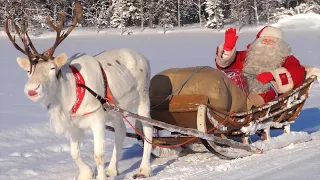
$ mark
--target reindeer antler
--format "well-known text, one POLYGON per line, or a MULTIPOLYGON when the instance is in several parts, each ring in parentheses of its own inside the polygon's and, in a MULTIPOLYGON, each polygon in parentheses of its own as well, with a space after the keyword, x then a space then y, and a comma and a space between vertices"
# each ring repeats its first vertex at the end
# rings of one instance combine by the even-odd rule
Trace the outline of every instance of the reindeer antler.
MULTIPOLYGON (((57 33, 55 42, 53 46, 42 54, 38 53, 38 52, 32 42, 26 30, 25 24, 22 24, 21 28, 24 30, 21 33, 19 26, 12 20, 10 15, 6 18, 5 25, 5 31, 10 40, 13 44, 15 48, 24 54, 28 56, 31 65, 32 64, 37 63, 37 62, 33 60, 40 58, 45 61, 46 61, 53 58, 53 55, 55 50, 58 46, 71 32, 75 27, 82 15, 82 8, 78 0, 75 0, 75 16, 73 21, 71 27, 69 27, 67 31, 61 34, 65 19, 64 16, 64 11, 61 11, 58 16, 60 17, 60 22, 58 26, 56 26, 51 22, 50 17, 51 16, 48 16, 47 21, 50 27, 54 29, 57 33), (10 19, 15 29, 17 35, 18 35, 22 42, 24 46, 24 48, 22 48, 17 44, 15 40, 15 36, 12 37, 11 33, 9 31, 8 25, 10 19), (32 49, 33 53, 31 52, 30 48, 32 49)), ((21 20, 25 22, 25 19, 21 20)))
POLYGON ((83 14, 81 6, 78 0, 75 0, 75 16, 73 20, 72 25, 68 28, 67 32, 63 32, 61 35, 61 31, 64 24, 65 19, 64 16, 64 11, 59 12, 60 22, 58 26, 55 26, 50 19, 50 15, 49 17, 48 15, 47 22, 51 28, 55 30, 57 33, 55 42, 53 46, 42 54, 46 57, 42 57, 48 59, 52 59, 55 50, 58 46, 71 32, 74 29, 82 15, 83 14))
MULTIPOLYGON (((21 34, 20 29, 16 23, 11 19, 11 15, 6 18, 5 25, 5 31, 10 40, 13 44, 15 48, 24 54, 28 56, 30 63, 32 65, 33 60, 37 57, 39 57, 39 53, 36 50, 30 39, 26 30, 25 29, 25 24, 22 24, 23 27, 22 28, 24 32, 23 31, 23 35, 21 34), (15 36, 12 37, 8 27, 9 21, 10 19, 12 24, 13 23, 17 36, 18 35, 24 46, 24 49, 19 46, 15 41, 15 36), (29 47, 30 45, 34 53, 32 53, 29 47)), ((30 73, 32 69, 32 66, 31 66, 30 67, 30 73)), ((24 22, 24 19, 23 20, 24 22)))

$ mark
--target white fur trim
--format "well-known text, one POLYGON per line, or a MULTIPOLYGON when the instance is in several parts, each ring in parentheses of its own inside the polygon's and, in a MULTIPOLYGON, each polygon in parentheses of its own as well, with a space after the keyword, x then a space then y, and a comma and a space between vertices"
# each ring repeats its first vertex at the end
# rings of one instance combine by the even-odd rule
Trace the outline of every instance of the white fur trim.
POLYGON ((276 82, 277 86, 278 93, 285 93, 293 89, 294 85, 291 75, 285 68, 281 67, 271 72, 276 82), (288 82, 285 84, 283 84, 283 80, 288 82), (281 76, 286 76, 285 80, 284 77, 279 77, 281 76))
POLYGON ((263 37, 268 36, 275 37, 281 39, 283 39, 283 32, 280 28, 274 27, 268 26, 270 27, 266 27, 265 30, 264 28, 259 37, 263 37))
POLYGON ((316 76, 317 78, 317 80, 320 84, 320 69, 316 67, 308 66, 305 67, 307 73, 306 75, 306 79, 311 77, 312 76, 316 76))
POLYGON ((230 56, 224 57, 228 54, 224 54, 224 50, 225 51, 223 47, 224 47, 224 44, 221 44, 218 48, 218 52, 216 58, 216 62, 220 67, 224 68, 228 66, 234 61, 236 56, 236 52, 235 48, 233 48, 229 55, 230 56))

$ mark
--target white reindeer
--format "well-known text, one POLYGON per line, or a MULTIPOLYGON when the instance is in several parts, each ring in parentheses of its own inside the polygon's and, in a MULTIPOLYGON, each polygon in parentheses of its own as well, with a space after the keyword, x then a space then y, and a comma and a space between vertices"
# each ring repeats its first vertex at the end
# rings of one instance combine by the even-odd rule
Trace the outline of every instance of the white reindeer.
MULTIPOLYGON (((50 49, 41 54, 37 52, 26 31, 21 33, 19 28, 13 21, 17 35, 22 40, 24 48, 15 43, 15 38, 13 38, 8 29, 8 21, 11 19, 8 17, 5 23, 5 30, 10 40, 18 50, 28 56, 28 58, 22 58, 18 57, 17 61, 21 68, 28 71, 28 81, 25 86, 24 90, 27 96, 33 101, 39 103, 47 108, 53 125, 57 133, 64 134, 70 138, 70 152, 72 157, 79 168, 80 173, 77 179, 82 180, 91 179, 93 175, 92 170, 80 157, 80 144, 84 136, 84 130, 88 128, 92 130, 94 138, 94 157, 97 167, 97 179, 102 180, 109 176, 118 176, 118 164, 120 157, 126 130, 126 128, 121 115, 111 111, 106 112, 96 98, 83 88, 77 86, 77 83, 83 83, 99 94, 103 95, 108 92, 114 100, 118 107, 128 110, 135 108, 138 114, 142 116, 150 117, 149 87, 150 73, 150 69, 148 60, 140 54, 134 51, 127 49, 117 49, 103 52, 93 57, 83 54, 74 55, 69 60, 64 52, 53 58, 53 54, 58 45, 67 37, 74 28, 82 14, 82 9, 79 2, 76 0, 75 4, 76 14, 71 27, 69 27, 66 33, 61 34, 62 27, 64 23, 64 14, 60 13, 61 23, 56 27, 48 17, 48 23, 57 33, 56 41, 50 49), (105 125, 107 121, 111 121, 115 129, 115 143, 110 163, 105 172, 104 169, 105 133, 105 125), (111 93, 107 91, 108 87, 111 93)), ((134 177, 148 177, 152 175, 150 163, 151 145, 145 141, 142 160, 140 167, 134 177)), ((143 131, 147 139, 152 140, 152 127, 144 124, 143 131)))

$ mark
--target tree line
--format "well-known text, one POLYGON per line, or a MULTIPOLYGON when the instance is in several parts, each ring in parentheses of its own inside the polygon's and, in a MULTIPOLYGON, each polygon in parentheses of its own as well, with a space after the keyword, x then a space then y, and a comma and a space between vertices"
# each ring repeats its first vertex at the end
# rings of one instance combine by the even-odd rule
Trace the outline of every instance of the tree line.
MULTIPOLYGON (((320 0, 83 0, 79 0, 83 8, 83 17, 78 23, 83 27, 95 27, 98 31, 104 28, 119 28, 124 31, 132 27, 140 27, 143 31, 146 27, 151 28, 162 27, 164 31, 177 26, 179 27, 197 23, 201 26, 214 29, 221 29, 225 24, 230 23, 236 24, 238 28, 248 25, 258 25, 264 23, 270 23, 278 21, 282 17, 312 11, 320 14, 320 0)), ((58 20, 57 13, 64 8, 66 23, 72 22, 74 0, 0 0, 0 18, 1 24, 9 13, 16 22, 26 17, 28 21, 28 28, 32 30, 47 28, 47 16, 51 16, 54 22, 58 20)))

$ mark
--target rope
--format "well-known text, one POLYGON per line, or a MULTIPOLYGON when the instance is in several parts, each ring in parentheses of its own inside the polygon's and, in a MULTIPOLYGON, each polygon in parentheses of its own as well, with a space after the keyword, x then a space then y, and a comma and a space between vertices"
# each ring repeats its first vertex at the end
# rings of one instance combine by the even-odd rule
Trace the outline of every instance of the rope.
MULTIPOLYGON (((168 94, 167 98, 162 101, 158 104, 152 107, 151 106, 151 110, 152 110, 159 106, 165 102, 171 97, 178 91, 180 90, 181 92, 181 90, 186 83, 197 73, 203 69, 207 67, 210 68, 212 67, 207 66, 203 66, 201 67, 191 74, 182 84, 169 95, 168 94)), ((178 95, 180 93, 179 91, 178 95)))
MULTIPOLYGON (((137 134, 144 140, 148 143, 152 145, 153 146, 161 148, 168 148, 179 147, 184 145, 198 138, 196 137, 192 137, 189 139, 181 143, 172 145, 163 145, 155 144, 144 136, 141 132, 137 130, 127 118, 122 114, 121 114, 123 119, 126 121, 135 132, 137 134)), ((206 131, 205 133, 208 133, 214 130, 229 119, 233 113, 230 113, 226 118, 225 120, 219 123, 215 126, 212 124, 214 127, 206 131)), ((112 102, 115 107, 117 107, 113 102, 112 102)))
MULTIPOLYGON (((121 113, 122 118, 126 121, 135 132, 137 134, 148 143, 152 145, 153 146, 163 148, 169 148, 182 146, 190 142, 195 139, 197 139, 197 137, 193 137, 186 141, 178 144, 172 145, 161 145, 155 144, 144 136, 143 133, 139 132, 126 117, 125 115, 121 113)), ((118 108, 114 102, 113 103, 113 99, 106 98, 102 98, 101 96, 96 93, 91 89, 85 85, 81 84, 76 84, 79 86, 84 88, 90 92, 95 98, 99 100, 101 104, 109 104, 109 102, 113 104, 114 107, 118 108)), ((223 121, 217 124, 217 126, 215 126, 212 128, 206 131, 205 133, 208 133, 214 130, 226 121, 231 117, 233 113, 230 113, 227 118, 223 121)), ((105 107, 104 110, 106 111, 105 107)))

